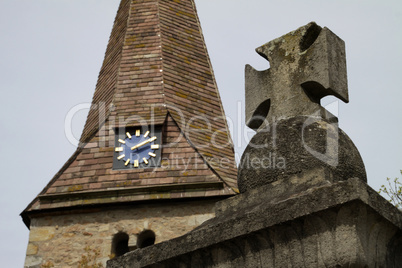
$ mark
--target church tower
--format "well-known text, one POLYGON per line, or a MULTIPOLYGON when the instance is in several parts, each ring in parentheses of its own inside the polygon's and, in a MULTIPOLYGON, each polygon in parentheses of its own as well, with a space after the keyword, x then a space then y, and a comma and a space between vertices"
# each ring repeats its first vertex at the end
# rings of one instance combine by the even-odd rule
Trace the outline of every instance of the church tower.
POLYGON ((104 264, 109 259, 134 249, 144 247, 183 235, 213 216, 215 202, 236 194, 237 190, 234 152, 224 112, 197 16, 194 0, 121 0, 98 80, 90 109, 77 150, 48 184, 20 215, 30 231, 25 267, 40 267, 44 264, 52 264, 56 267, 76 267, 84 254, 100 253, 97 260, 104 264))

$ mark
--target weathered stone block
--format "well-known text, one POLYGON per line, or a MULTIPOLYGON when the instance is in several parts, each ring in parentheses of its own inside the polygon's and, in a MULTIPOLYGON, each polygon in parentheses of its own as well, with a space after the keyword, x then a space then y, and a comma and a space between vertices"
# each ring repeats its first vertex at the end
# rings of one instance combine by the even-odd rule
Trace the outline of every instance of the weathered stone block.
POLYGON ((38 250, 38 246, 35 245, 31 243, 29 243, 28 246, 27 250, 26 255, 33 255, 37 254, 38 250))
POLYGON ((28 268, 32 268, 35 267, 35 268, 39 267, 39 266, 42 262, 42 258, 41 258, 37 256, 34 256, 30 255, 32 256, 27 256, 25 260, 24 267, 28 268))
POLYGON ((30 233, 29 241, 32 242, 45 241, 49 240, 53 238, 55 234, 55 227, 44 227, 40 228, 33 228, 30 233))

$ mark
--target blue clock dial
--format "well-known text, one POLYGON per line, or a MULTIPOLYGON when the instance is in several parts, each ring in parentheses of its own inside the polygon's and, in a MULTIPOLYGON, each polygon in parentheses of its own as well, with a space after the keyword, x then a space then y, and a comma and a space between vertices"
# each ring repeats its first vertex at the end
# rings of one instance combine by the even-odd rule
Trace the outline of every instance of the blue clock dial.
POLYGON ((118 139, 118 147, 114 148, 117 153, 118 151, 117 160, 124 162, 124 166, 137 168, 146 166, 157 156, 156 152, 159 148, 158 139, 156 136, 150 136, 150 132, 141 133, 141 129, 136 129, 133 133, 127 132, 125 138, 118 139))
POLYGON ((136 137, 138 136, 132 136, 131 140, 127 137, 125 140, 125 143, 123 147, 123 152, 119 153, 125 155, 124 160, 126 160, 130 159, 130 164, 134 164, 135 159, 139 161, 139 163, 143 163, 144 162, 144 158, 148 160, 151 156, 150 157, 149 153, 154 153, 155 149, 151 149, 151 145, 153 145, 155 141, 146 144, 140 147, 133 150, 131 150, 131 148, 149 139, 141 135, 142 136, 136 137))

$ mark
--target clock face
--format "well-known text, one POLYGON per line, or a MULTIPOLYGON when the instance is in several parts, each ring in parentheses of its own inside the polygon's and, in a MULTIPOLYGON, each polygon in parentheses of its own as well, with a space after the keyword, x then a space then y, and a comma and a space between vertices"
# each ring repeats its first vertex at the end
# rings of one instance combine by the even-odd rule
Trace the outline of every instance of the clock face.
POLYGON ((140 168, 155 167, 160 165, 160 153, 161 135, 158 128, 148 129, 139 127, 137 128, 118 129, 116 135, 114 159, 114 169, 131 169, 140 168))

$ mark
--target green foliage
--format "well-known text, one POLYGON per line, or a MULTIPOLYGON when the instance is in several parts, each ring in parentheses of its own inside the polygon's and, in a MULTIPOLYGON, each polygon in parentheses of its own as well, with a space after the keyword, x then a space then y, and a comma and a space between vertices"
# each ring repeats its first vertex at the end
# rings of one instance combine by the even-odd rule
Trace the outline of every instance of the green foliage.
MULTIPOLYGON (((382 185, 379 191, 379 193, 383 193, 387 195, 389 197, 389 201, 398 208, 402 208, 402 184, 399 180, 399 178, 394 178, 396 179, 392 180, 389 178, 387 178, 388 186, 382 185)), ((400 170, 402 176, 402 169, 401 171, 400 170)))
POLYGON ((82 255, 78 265, 78 268, 103 268, 103 266, 101 262, 97 262, 97 259, 100 255, 100 250, 98 249, 91 249, 90 245, 85 248, 85 254, 82 255))

